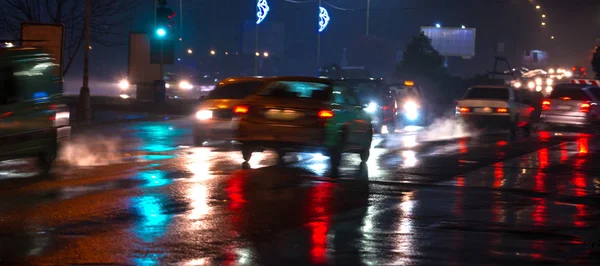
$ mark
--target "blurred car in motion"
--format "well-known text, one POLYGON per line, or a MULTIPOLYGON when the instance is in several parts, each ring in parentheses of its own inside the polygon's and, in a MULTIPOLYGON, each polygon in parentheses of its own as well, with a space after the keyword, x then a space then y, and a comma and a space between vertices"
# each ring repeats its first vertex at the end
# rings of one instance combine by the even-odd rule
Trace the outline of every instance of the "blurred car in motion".
POLYGON ((462 118, 468 125, 478 128, 494 130, 508 130, 510 139, 514 139, 518 129, 523 128, 526 136, 531 135, 532 125, 532 118, 534 110, 531 100, 526 95, 523 91, 516 90, 509 86, 476 86, 468 89, 463 99, 457 102, 456 110, 456 114, 462 118))
POLYGON ((33 48, 0 48, 0 160, 5 160, 26 157, 37 157, 44 172, 49 171, 56 158, 60 143, 70 137, 70 113, 62 97, 62 93, 59 86, 60 78, 55 77, 56 70, 59 66, 51 56, 33 48))
POLYGON ((592 126, 597 127, 600 123, 600 111, 597 106, 600 101, 600 87, 592 85, 580 84, 558 84, 554 89, 548 98, 543 100, 542 107, 542 112, 541 119, 542 123, 548 127, 563 126, 586 127, 592 126))
POLYGON ((575 66, 573 67, 572 68, 572 78, 583 79, 585 79, 587 75, 586 70, 584 67, 579 66, 575 66))
POLYGON ((340 165, 342 153, 347 152, 359 153, 363 162, 368 160, 373 132, 370 118, 349 87, 343 83, 326 79, 303 77, 247 78, 231 78, 220 82, 201 104, 196 114, 198 121, 195 131, 196 144, 202 142, 206 139, 223 139, 236 141, 242 144, 242 153, 244 160, 248 161, 251 157, 252 153, 266 149, 274 149, 278 153, 280 160, 288 152, 317 152, 329 155, 332 168, 340 165))
POLYGON ((375 135, 382 133, 382 128, 385 124, 388 132, 394 132, 396 128, 396 115, 397 105, 394 93, 389 88, 382 79, 369 78, 365 79, 361 78, 357 79, 351 79, 345 78, 340 81, 348 85, 356 96, 365 107, 365 111, 370 115, 375 135))
POLYGON ((404 83, 391 85, 392 90, 395 95, 397 104, 399 107, 397 111, 398 124, 403 127, 406 126, 423 126, 427 125, 428 111, 428 103, 425 98, 421 89, 414 81, 405 81, 404 83))
MULTIPOLYGON (((188 78, 172 73, 166 73, 163 78, 165 82, 166 95, 167 99, 199 99, 214 87, 198 86, 192 84, 192 77, 188 78)), ((120 97, 125 99, 136 98, 138 92, 133 88, 137 88, 136 84, 131 84, 127 78, 125 78, 120 80, 118 84, 120 97)))

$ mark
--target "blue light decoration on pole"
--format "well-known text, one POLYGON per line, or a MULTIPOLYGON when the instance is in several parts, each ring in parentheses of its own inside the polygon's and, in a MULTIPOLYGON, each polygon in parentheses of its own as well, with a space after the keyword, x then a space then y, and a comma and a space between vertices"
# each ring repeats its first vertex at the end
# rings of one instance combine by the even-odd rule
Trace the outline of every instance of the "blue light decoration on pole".
POLYGON ((257 19, 256 23, 257 25, 263 22, 263 21, 267 16, 270 10, 267 0, 258 0, 257 3, 257 19))
POLYGON ((325 7, 320 6, 319 9, 320 10, 319 15, 319 32, 323 32, 327 27, 330 21, 330 18, 327 9, 323 8, 325 7))

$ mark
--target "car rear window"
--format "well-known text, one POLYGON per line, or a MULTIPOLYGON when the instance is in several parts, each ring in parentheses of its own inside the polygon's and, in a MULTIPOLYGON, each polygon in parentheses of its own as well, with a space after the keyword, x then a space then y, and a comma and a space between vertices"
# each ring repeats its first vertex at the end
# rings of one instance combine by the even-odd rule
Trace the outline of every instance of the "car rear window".
POLYGON ((472 88, 468 90, 464 98, 467 99, 497 99, 508 100, 509 98, 509 90, 505 88, 487 88, 481 87, 483 88, 472 88))
POLYGON ((326 84, 311 82, 289 81, 276 81, 269 84, 266 89, 258 95, 264 96, 271 97, 295 99, 309 99, 321 101, 326 101, 330 100, 331 88, 326 84))
POLYGON ((222 85, 220 83, 207 97, 207 99, 243 99, 256 92, 261 86, 265 82, 261 81, 247 81, 245 82, 239 82, 222 85))
POLYGON ((560 99, 568 97, 572 100, 581 101, 586 101, 590 100, 587 94, 583 91, 581 87, 566 87, 558 86, 560 87, 555 87, 550 96, 551 99, 560 99))

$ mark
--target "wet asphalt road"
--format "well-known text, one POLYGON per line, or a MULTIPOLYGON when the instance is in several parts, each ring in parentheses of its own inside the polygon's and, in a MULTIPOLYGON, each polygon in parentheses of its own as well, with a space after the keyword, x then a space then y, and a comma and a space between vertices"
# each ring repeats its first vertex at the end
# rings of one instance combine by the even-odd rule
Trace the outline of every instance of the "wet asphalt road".
POLYGON ((80 133, 62 153, 61 161, 49 178, 30 177, 36 172, 25 160, 0 162, 0 265, 124 264, 129 265, 296 265, 319 264, 354 265, 600 265, 600 207, 600 171, 599 140, 588 135, 541 132, 533 137, 507 142, 503 136, 486 136, 422 143, 422 130, 399 132, 386 138, 377 137, 368 163, 361 165, 357 155, 346 155, 338 176, 330 176, 326 158, 317 154, 299 154, 286 157, 286 165, 276 166, 273 152, 255 153, 248 167, 242 167, 241 153, 231 146, 192 148, 190 122, 185 120, 150 122, 90 128, 80 133))

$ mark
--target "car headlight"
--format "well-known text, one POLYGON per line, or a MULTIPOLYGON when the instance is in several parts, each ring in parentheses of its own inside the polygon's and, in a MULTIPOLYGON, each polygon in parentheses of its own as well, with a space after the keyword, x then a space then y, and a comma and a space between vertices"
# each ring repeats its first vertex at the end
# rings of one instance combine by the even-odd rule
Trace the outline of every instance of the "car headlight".
POLYGON ((124 79, 120 81, 118 85, 121 90, 125 90, 129 88, 130 86, 130 82, 129 84, 128 80, 124 79))
POLYGON ((536 85, 541 86, 543 84, 543 80, 540 78, 536 78, 535 81, 536 85))
POLYGON ((200 120, 207 120, 212 118, 213 114, 214 113, 210 110, 201 110, 196 112, 196 118, 200 120))
POLYGON ((522 84, 521 82, 515 82, 514 85, 515 88, 521 88, 522 84))
POLYGON ((536 85, 535 82, 531 81, 529 81, 528 84, 528 88, 531 90, 535 89, 536 85))
POLYGON ((553 79, 549 78, 546 80, 546 84, 549 86, 552 86, 553 84, 553 79))
POLYGON ((187 81, 181 81, 179 84, 179 88, 181 89, 185 89, 189 90, 193 88, 193 85, 191 84, 187 81))
POLYGON ((377 111, 377 104, 374 102, 370 102, 366 108, 365 109, 366 112, 373 113, 377 111))
POLYGON ((170 84, 169 83, 165 83, 165 88, 170 88, 170 84))
POLYGON ((555 70, 551 68, 551 70, 550 68, 548 72, 551 74, 554 74, 555 72, 555 70))
POLYGON ((416 102, 410 101, 409 101, 405 103, 404 108, 404 109, 412 111, 416 110, 420 107, 419 106, 416 102))
POLYGON ((565 71, 564 73, 565 77, 569 78, 572 77, 573 73, 569 71, 565 71))

